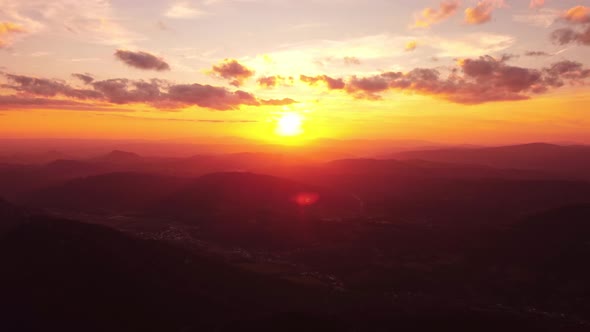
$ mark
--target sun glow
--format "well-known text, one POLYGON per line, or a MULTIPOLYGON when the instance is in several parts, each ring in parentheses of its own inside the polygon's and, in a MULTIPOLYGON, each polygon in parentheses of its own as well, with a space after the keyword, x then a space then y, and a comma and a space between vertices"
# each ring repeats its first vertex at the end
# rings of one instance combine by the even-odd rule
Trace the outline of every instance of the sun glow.
POLYGON ((300 114, 296 113, 283 113, 277 121, 275 132, 279 135, 284 136, 295 136, 299 135, 303 133, 302 124, 303 126, 303 118, 300 114))

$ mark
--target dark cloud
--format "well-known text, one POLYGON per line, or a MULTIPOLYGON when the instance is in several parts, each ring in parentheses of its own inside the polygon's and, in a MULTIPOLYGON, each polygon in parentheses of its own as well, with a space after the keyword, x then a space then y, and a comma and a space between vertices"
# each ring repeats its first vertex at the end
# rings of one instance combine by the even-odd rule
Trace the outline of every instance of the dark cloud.
POLYGON ((581 45, 590 46, 590 7, 581 6, 577 6, 570 9, 562 16, 563 20, 573 25, 583 26, 579 29, 575 29, 570 27, 562 28, 553 31, 550 37, 553 42, 560 45, 573 44, 573 43, 581 45))
POLYGON ((10 84, 4 84, 3 87, 11 89, 24 94, 47 97, 54 97, 58 95, 82 100, 91 99, 97 99, 101 97, 98 92, 91 90, 73 88, 65 83, 56 80, 44 79, 19 75, 5 74, 5 76, 10 84))
POLYGON ((183 106, 197 105, 201 107, 209 108, 219 110, 231 110, 236 109, 243 105, 255 106, 260 105, 259 101, 251 94, 240 90, 231 92, 224 88, 198 84, 187 84, 185 85, 174 85, 170 87, 167 97, 169 102, 183 106))
POLYGON ((228 80, 230 80, 230 84, 234 86, 239 87, 248 79, 254 75, 254 71, 248 68, 241 64, 237 60, 231 59, 226 59, 218 65, 213 65, 211 73, 214 76, 228 80))
POLYGON ((247 92, 239 90, 231 91, 223 87, 197 84, 174 84, 159 79, 146 80, 114 79, 88 82, 88 89, 75 89, 63 81, 37 78, 19 75, 3 74, 8 82, 0 87, 15 91, 16 95, 2 97, 1 103, 6 107, 10 105, 21 106, 28 104, 49 105, 79 106, 81 102, 88 101, 85 105, 102 104, 107 106, 131 104, 145 104, 162 109, 172 109, 195 106, 217 110, 234 110, 246 105, 250 106, 271 105, 285 105, 295 103, 291 98, 267 100, 259 99, 247 92))
POLYGON ((333 90, 344 89, 345 85, 345 83, 343 79, 337 79, 324 75, 315 76, 313 77, 304 75, 300 75, 300 80, 310 85, 315 85, 320 82, 321 82, 325 83, 330 90, 333 90))
POLYGON ((576 43, 581 45, 590 46, 590 26, 581 31, 578 31, 571 28, 564 28, 558 29, 552 32, 551 37, 552 41, 557 44, 562 45, 570 44, 572 43, 576 43))
POLYGON ((93 88, 101 94, 103 99, 109 102, 117 104, 142 103, 155 103, 161 100, 164 95, 162 91, 162 82, 158 80, 152 80, 148 82, 139 80, 137 81, 126 79, 109 79, 107 80, 99 81, 92 83, 93 88))
POLYGON ((50 109, 65 110, 88 111, 97 111, 120 112, 127 112, 130 111, 111 107, 107 104, 95 104, 97 103, 90 104, 79 101, 50 98, 31 97, 14 95, 10 95, 6 96, 0 96, 0 111, 8 111, 32 109, 50 109))
POLYGON ((452 102, 462 104, 480 104, 490 102, 520 100, 529 99, 532 95, 546 92, 553 88, 557 88, 566 84, 584 84, 586 79, 590 78, 590 69, 585 69, 582 64, 570 61, 562 61, 542 69, 535 69, 512 66, 507 63, 510 57, 504 57, 497 59, 490 56, 485 56, 473 59, 463 59, 444 77, 438 69, 417 68, 405 73, 399 72, 389 72, 366 77, 353 76, 345 82, 345 91, 356 98, 365 99, 380 99, 383 93, 390 91, 397 91, 434 96, 452 102))
POLYGON ((531 57, 539 57, 550 56, 552 55, 548 53, 543 51, 528 51, 523 55, 531 57))
POLYGON ((144 70, 150 70, 163 71, 170 70, 169 64, 165 62, 162 58, 159 58, 149 53, 140 51, 135 52, 131 51, 123 50, 117 50, 114 54, 116 58, 120 60, 126 64, 132 67, 144 70))
POLYGON ((91 75, 87 74, 86 74, 75 73, 71 75, 76 78, 77 78, 86 84, 89 84, 93 82, 94 80, 94 79, 91 75))

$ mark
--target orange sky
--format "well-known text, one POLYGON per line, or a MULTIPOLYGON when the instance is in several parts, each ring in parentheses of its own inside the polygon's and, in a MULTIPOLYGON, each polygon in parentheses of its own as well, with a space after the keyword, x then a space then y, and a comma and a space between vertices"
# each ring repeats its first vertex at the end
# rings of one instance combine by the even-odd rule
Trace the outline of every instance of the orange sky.
POLYGON ((168 139, 233 136, 257 139, 274 143, 296 144, 317 138, 362 139, 416 139, 441 142, 493 144, 537 141, 590 143, 590 121, 586 113, 590 95, 586 84, 590 76, 590 0, 549 1, 483 0, 479 1, 427 0, 407 2, 344 0, 326 0, 291 2, 267 0, 247 1, 144 1, 0 0, 0 137, 21 138, 115 138, 168 139))

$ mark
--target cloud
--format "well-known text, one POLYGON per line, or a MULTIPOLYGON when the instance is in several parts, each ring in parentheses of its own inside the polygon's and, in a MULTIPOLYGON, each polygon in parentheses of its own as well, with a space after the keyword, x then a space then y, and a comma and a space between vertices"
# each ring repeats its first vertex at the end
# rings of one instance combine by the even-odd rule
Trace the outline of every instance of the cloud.
POLYGON ((198 17, 203 15, 206 13, 191 5, 189 2, 184 1, 180 2, 174 4, 166 11, 165 16, 170 18, 181 19, 188 19, 198 17))
POLYGON ((156 104, 164 99, 165 94, 161 89, 166 87, 166 83, 160 80, 153 79, 149 81, 122 79, 107 79, 109 80, 97 81, 92 83, 93 90, 100 93, 100 99, 111 103, 118 104, 145 103, 156 104))
POLYGON ((146 52, 138 51, 137 52, 124 50, 117 50, 114 54, 116 58, 128 65, 132 67, 144 70, 150 70, 163 71, 170 70, 170 66, 163 59, 146 52))
POLYGON ((20 34, 27 32, 21 25, 15 23, 7 22, 0 22, 0 48, 3 48, 11 44, 15 34, 20 34))
POLYGON ((248 79, 254 75, 254 71, 248 68, 241 64, 235 59, 225 59, 224 61, 212 67, 211 74, 214 76, 232 81, 229 83, 234 86, 239 87, 243 85, 244 81, 248 79))
POLYGON ((491 102, 525 100, 536 94, 544 93, 567 84, 576 85, 584 84, 590 76, 590 69, 586 69, 582 64, 570 61, 562 61, 541 69, 536 69, 513 66, 507 63, 511 57, 496 58, 489 56, 483 56, 476 58, 460 59, 445 78, 438 69, 417 68, 406 72, 387 72, 376 75, 362 77, 354 76, 345 81, 344 91, 356 98, 373 100, 382 98, 383 94, 390 91, 397 91, 432 96, 455 103, 471 105, 491 102))
POLYGON ((407 52, 411 52, 415 50, 418 46, 418 45, 417 41, 409 41, 405 46, 405 51, 407 52))
POLYGON ((73 100, 36 97, 32 97, 12 95, 0 95, 0 111, 9 111, 27 109, 48 109, 69 110, 92 111, 100 110, 103 111, 122 111, 118 109, 112 109, 95 104, 91 105, 83 102, 73 100))
POLYGON ((564 21, 573 25, 581 25, 582 29, 576 29, 568 27, 558 29, 552 32, 551 39, 555 44, 563 45, 575 43, 581 45, 590 46, 590 7, 579 6, 571 8, 561 15, 564 21))
POLYGON ((525 56, 534 57, 539 57, 549 56, 553 55, 543 51, 527 51, 526 53, 525 51, 525 56))
POLYGON ((475 7, 470 7, 465 10, 465 22, 472 25, 483 24, 491 20, 493 11, 497 8, 500 8, 505 6, 504 0, 479 0, 475 7))
POLYGON ((441 2, 438 9, 428 7, 424 9, 419 13, 415 14, 415 21, 412 27, 415 28, 427 28, 435 24, 441 23, 449 18, 454 15, 457 11, 461 1, 455 0, 448 0, 441 2))
POLYGON ((113 9, 112 1, 106 1, 42 0, 10 1, 0 0, 0 11, 3 18, 24 26, 30 35, 37 34, 50 31, 52 36, 59 38, 75 38, 83 42, 109 45, 126 46, 145 39, 145 37, 128 29, 123 23, 128 21, 113 9))
POLYGON ((438 51, 435 55, 438 57, 449 57, 453 58, 462 57, 474 57, 502 51, 514 45, 516 41, 515 37, 508 35, 485 33, 473 33, 469 34, 465 34, 458 38, 451 39, 438 37, 421 37, 421 43, 438 51))
POLYGON ((555 43, 561 45, 565 45, 573 43, 576 43, 581 45, 590 46, 590 26, 583 30, 579 31, 569 28, 564 28, 558 29, 552 32, 551 36, 551 40, 555 43))
POLYGON ((72 87, 63 82, 49 79, 43 79, 20 75, 4 74, 4 75, 10 84, 4 84, 0 86, 28 95, 47 97, 63 96, 80 100, 86 100, 99 98, 100 96, 98 92, 92 90, 78 89, 72 87))
POLYGON ((321 82, 325 83, 329 90, 333 90, 344 89, 345 83, 343 79, 337 79, 330 77, 326 75, 321 75, 313 77, 304 75, 300 75, 300 81, 312 86, 317 84, 317 83, 321 82))
POLYGON ((545 4, 545 0, 531 0, 530 3, 529 7, 533 9, 535 9, 543 7, 545 4))
POLYGON ((85 84, 89 84, 93 82, 94 80, 94 79, 91 75, 87 74, 74 73, 72 76, 79 79, 80 80, 85 84))
POLYGON ((568 9, 563 15, 563 19, 570 23, 581 24, 585 24, 590 23, 590 7, 581 6, 581 5, 568 9))
POLYGON ((265 88, 273 88, 279 85, 288 86, 293 85, 294 81, 294 78, 290 76, 288 77, 278 75, 276 76, 266 76, 258 78, 257 81, 258 85, 265 88))
POLYGON ((134 116, 130 115, 114 114, 97 114, 103 116, 123 118, 130 119, 138 119, 150 121, 160 121, 183 122, 208 123, 216 124, 231 123, 257 123, 261 121, 256 120, 236 119, 238 120, 204 119, 196 119, 174 118, 168 118, 150 117, 134 116))
POLYGON ((345 65, 360 65, 361 63, 360 59, 359 59, 356 57, 347 56, 343 58, 343 60, 345 65))
POLYGON ((525 13, 521 13, 513 15, 513 19, 515 22, 524 23, 532 26, 548 28, 553 24, 560 15, 560 11, 555 9, 545 8, 540 8, 534 11, 529 11, 525 13))
POLYGON ((258 106, 260 103, 252 94, 239 90, 232 92, 224 88, 198 84, 187 84, 171 86, 168 92, 167 98, 169 102, 182 106, 187 106, 196 105, 202 107, 218 110, 232 110, 237 109, 242 105, 258 106))
MULTIPOLYGON (((16 91, 14 95, 2 96, 2 107, 30 105, 39 106, 54 105, 54 108, 70 105, 72 109, 81 106, 85 109, 92 109, 93 105, 100 105, 100 107, 112 107, 117 105, 144 104, 161 109, 176 109, 197 106, 221 111, 238 109, 242 106, 285 105, 296 103, 293 99, 259 99, 250 93, 241 90, 231 91, 225 88, 199 84, 174 84, 167 81, 155 79, 147 80, 134 80, 121 78, 98 81, 88 81, 86 89, 77 89, 62 81, 11 74, 2 74, 6 79, 7 83, 0 85, 1 88, 16 91)), ((88 74, 74 74, 78 78, 92 78, 88 74)))

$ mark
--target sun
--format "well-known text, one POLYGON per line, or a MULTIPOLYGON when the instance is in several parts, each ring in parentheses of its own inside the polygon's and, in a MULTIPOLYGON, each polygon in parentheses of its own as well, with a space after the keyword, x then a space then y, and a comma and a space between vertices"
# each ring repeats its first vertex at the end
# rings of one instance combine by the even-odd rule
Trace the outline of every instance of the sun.
POLYGON ((289 112, 291 113, 283 113, 277 121, 275 132, 279 135, 284 136, 296 136, 302 134, 303 132, 302 126, 303 122, 303 117, 299 114, 289 112))

